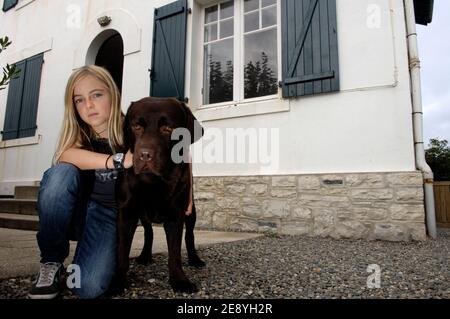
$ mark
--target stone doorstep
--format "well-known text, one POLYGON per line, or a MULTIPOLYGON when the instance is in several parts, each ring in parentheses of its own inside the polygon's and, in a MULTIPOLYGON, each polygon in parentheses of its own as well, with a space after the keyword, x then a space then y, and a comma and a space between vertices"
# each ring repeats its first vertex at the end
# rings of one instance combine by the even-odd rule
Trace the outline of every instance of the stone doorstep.
POLYGON ((4 213, 0 213, 0 227, 5 228, 23 230, 33 230, 37 231, 39 228, 39 223, 38 216, 30 215, 16 214, 4 213))
POLYGON ((32 199, 36 200, 38 195, 39 190, 39 186, 16 186, 14 190, 14 198, 17 199, 32 199))
POLYGON ((38 215, 37 208, 37 199, 0 199, 0 213, 20 214, 25 215, 38 215))
POLYGON ((37 197, 39 189, 39 186, 16 186, 14 189, 14 198, 0 198, 0 227, 4 228, 24 230, 38 230, 39 226, 37 206, 37 197))

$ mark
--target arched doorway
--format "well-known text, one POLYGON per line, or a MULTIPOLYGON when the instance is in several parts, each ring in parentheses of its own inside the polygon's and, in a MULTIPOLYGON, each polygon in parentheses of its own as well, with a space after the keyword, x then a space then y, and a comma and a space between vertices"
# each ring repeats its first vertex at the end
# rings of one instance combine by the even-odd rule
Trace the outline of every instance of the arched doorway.
POLYGON ((95 65, 101 66, 106 68, 111 74, 115 82, 118 87, 120 92, 122 92, 122 87, 123 65, 124 58, 123 51, 124 53, 123 39, 119 33, 116 33, 106 39, 100 47, 96 56, 95 61, 95 65))

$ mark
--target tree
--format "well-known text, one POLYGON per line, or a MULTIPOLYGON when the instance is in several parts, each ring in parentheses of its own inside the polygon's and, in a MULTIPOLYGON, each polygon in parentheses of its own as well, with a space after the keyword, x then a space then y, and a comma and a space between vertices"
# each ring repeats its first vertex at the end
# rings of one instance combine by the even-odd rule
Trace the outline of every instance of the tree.
POLYGON ((245 94, 245 98, 250 98, 258 96, 258 77, 259 75, 255 66, 252 61, 249 61, 246 66, 244 72, 245 70, 245 79, 244 86, 245 94))
POLYGON ((266 53, 262 52, 261 56, 262 62, 261 72, 259 78, 259 95, 266 95, 275 94, 277 91, 277 80, 275 77, 274 72, 268 65, 268 57, 266 53))
POLYGON ((224 95, 223 97, 224 101, 229 101, 233 100, 233 62, 230 60, 226 62, 226 70, 224 74, 224 86, 223 91, 224 95))
MULTIPOLYGON (((11 65, 7 64, 6 67, 3 67, 3 75, 0 81, 0 90, 3 90, 9 83, 11 79, 13 79, 17 78, 20 72, 20 71, 16 69, 16 65, 9 66, 11 65)), ((4 38, 0 38, 0 53, 2 52, 12 43, 6 35, 4 38)))
POLYGON ((223 95, 223 78, 221 62, 219 61, 215 61, 211 59, 210 66, 210 90, 209 99, 210 97, 209 103, 216 103, 221 102, 221 98, 223 95))
POLYGON ((425 154, 426 160, 433 172, 435 181, 450 181, 450 148, 447 140, 441 140, 437 139, 430 139, 429 148, 425 150, 425 154))
POLYGON ((231 101, 233 98, 233 65, 232 61, 226 61, 226 69, 224 73, 222 69, 222 64, 220 61, 216 61, 212 59, 212 55, 209 55, 208 59, 209 69, 209 99, 208 104, 218 103, 226 101, 231 101))
POLYGON ((277 92, 277 79, 275 76, 275 72, 269 67, 268 62, 268 57, 265 52, 261 52, 261 58, 254 64, 252 60, 248 62, 244 69, 245 74, 244 77, 244 84, 245 98, 250 98, 274 94, 277 92))

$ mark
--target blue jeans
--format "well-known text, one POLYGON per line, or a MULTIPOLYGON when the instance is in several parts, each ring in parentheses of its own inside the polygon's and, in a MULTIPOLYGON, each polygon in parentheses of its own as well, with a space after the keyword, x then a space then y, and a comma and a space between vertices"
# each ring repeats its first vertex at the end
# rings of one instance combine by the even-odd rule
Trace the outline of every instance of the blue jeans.
POLYGON ((62 163, 48 169, 43 176, 38 196, 38 207, 40 223, 40 229, 37 235, 37 239, 41 254, 41 262, 58 262, 63 263, 69 254, 69 241, 73 233, 78 241, 74 258, 73 264, 78 265, 81 271, 80 288, 74 288, 74 292, 81 298, 95 298, 105 293, 111 282, 116 266, 116 251, 117 239, 116 222, 117 210, 103 206, 93 200, 88 200, 85 206, 80 207, 82 186, 80 175, 80 169, 70 164, 62 163))

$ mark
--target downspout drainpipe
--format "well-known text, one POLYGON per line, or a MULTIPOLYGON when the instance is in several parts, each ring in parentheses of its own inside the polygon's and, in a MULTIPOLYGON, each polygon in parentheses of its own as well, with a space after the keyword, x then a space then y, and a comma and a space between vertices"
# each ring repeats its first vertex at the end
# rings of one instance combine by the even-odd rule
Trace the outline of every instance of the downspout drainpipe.
POLYGON ((407 40, 409 57, 409 63, 412 94, 413 123, 415 156, 417 169, 422 170, 424 181, 425 207, 426 219, 426 224, 428 235, 435 240, 437 236, 436 224, 433 184, 433 173, 427 162, 426 164, 423 137, 423 122, 422 101, 421 90, 420 67, 420 61, 418 51, 414 5, 413 0, 404 0, 405 13, 406 17, 407 40))

